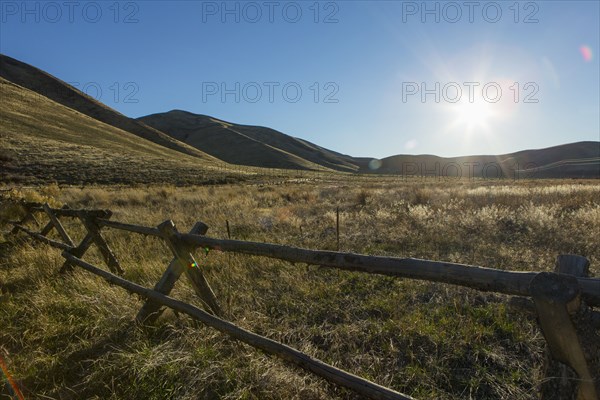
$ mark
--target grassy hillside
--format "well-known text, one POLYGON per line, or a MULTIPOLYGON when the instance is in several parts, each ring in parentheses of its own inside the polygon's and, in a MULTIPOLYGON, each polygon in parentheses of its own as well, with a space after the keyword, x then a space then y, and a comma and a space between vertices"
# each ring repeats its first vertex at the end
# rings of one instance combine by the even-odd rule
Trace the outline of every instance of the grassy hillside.
POLYGON ((593 142, 589 141, 566 144, 542 149, 527 150, 501 155, 486 155, 455 157, 445 158, 432 155, 396 155, 382 159, 380 168, 374 170, 369 168, 369 159, 358 159, 362 171, 420 176, 425 175, 475 177, 516 179, 525 177, 534 178, 600 178, 600 142, 593 142))
MULTIPOLYGON (((527 150, 505 155, 487 155, 446 158, 429 155, 397 155, 384 158, 376 169, 371 158, 347 156, 266 127, 241 125, 219 120, 214 118, 178 110, 146 116, 135 120, 127 117, 106 106, 48 73, 4 55, 0 54, 0 77, 34 92, 42 99, 48 99, 120 130, 128 132, 172 150, 196 157, 199 163, 223 161, 240 166, 281 169, 379 173, 384 174, 453 176, 494 178, 502 176, 509 178, 600 178, 600 142, 580 142, 536 150, 527 150)), ((20 118, 27 118, 27 113, 13 114, 13 124, 27 125, 27 121, 16 122, 20 118)), ((137 182, 140 180, 123 180, 118 178, 119 182, 137 182)), ((0 162, 6 162, 5 156, 0 155, 0 162)), ((177 182, 191 182, 185 177, 177 182)), ((33 170, 40 169, 39 165, 32 165, 33 170)), ((48 170, 46 163, 41 169, 48 170)))
POLYGON ((59 79, 41 70, 0 53, 0 77, 19 85, 74 110, 112 126, 131 133, 165 147, 206 160, 215 161, 211 156, 197 149, 175 140, 169 136, 136 120, 126 117, 59 79))
POLYGON ((350 172, 357 170, 350 157, 333 152, 313 144, 265 127, 234 124, 204 115, 200 115, 178 110, 174 110, 166 113, 154 114, 137 119, 168 134, 176 139, 202 150, 220 159, 233 164, 279 168, 302 169, 331 169, 350 172))
POLYGON ((225 163, 212 159, 203 159, 164 147, 70 109, 36 93, 0 78, 0 96, 2 103, 0 110, 0 160, 3 166, 0 179, 29 182, 52 181, 63 183, 143 183, 151 182, 194 183, 225 180, 227 176, 242 177, 244 173, 232 171, 225 163))
MULTIPOLYGON (((171 217, 183 232, 199 220, 209 225, 209 236, 226 237, 225 219, 229 221, 233 238, 324 249, 335 249, 335 207, 341 207, 341 250, 378 255, 407 256, 466 263, 512 270, 551 271, 557 254, 574 253, 590 258, 592 275, 600 275, 600 249, 597 244, 600 215, 600 190, 596 182, 534 181, 499 182, 371 179, 366 183, 332 178, 332 183, 267 186, 234 185, 213 187, 89 188, 49 187, 12 193, 32 200, 114 210, 116 220, 154 226, 171 217)), ((198 252, 197 258, 230 320, 248 329, 283 342, 330 363, 420 399, 534 399, 543 374, 544 340, 533 318, 506 306, 507 297, 448 285, 333 270, 213 251, 207 256, 198 252)), ((153 327, 137 328, 132 322, 142 303, 140 299, 81 270, 66 276, 56 274, 63 262, 57 250, 7 236, 1 245, 0 282, 0 349, 26 398, 85 399, 358 399, 348 392, 202 326, 197 326, 186 317, 166 312, 153 327)), ((173 256, 160 240, 110 230, 104 234, 126 271, 126 278, 152 288, 173 256)), ((189 285, 184 279, 175 286, 174 297, 198 304, 189 285)), ((66 229, 79 241, 84 233, 68 221, 66 229)), ((92 263, 103 265, 95 251, 84 258, 92 263)), ((4 210, 0 220, 16 218, 15 211, 4 210)))

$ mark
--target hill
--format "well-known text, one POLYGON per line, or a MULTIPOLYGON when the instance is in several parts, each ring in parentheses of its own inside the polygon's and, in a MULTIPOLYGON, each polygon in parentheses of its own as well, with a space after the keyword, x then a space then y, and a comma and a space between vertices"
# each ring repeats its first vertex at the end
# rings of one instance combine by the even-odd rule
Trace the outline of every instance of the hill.
POLYGON ((358 169, 351 157, 339 154, 304 140, 295 138, 273 129, 260 126, 241 125, 225 121, 205 115, 201 115, 179 110, 173 110, 166 113, 153 114, 137 119, 144 123, 170 135, 177 140, 188 144, 224 161, 234 164, 275 168, 306 169, 331 169, 340 171, 353 172, 358 169))
POLYGON ((415 176, 460 176, 464 178, 480 177, 487 178, 600 178, 600 142, 579 142, 550 147, 545 149, 527 150, 501 155, 477 155, 445 158, 433 155, 395 155, 379 160, 367 157, 353 157, 337 153, 301 139, 295 138, 270 128, 235 124, 212 117, 178 110, 150 115, 137 119, 185 143, 224 161, 234 164, 275 168, 307 169, 327 168, 340 171, 415 176))
POLYGON ((460 176, 464 178, 480 177, 487 178, 600 178, 600 142, 586 141, 555 146, 543 149, 527 150, 501 155, 478 155, 447 158, 430 155, 397 155, 377 160, 367 158, 355 159, 362 172, 389 174, 396 174, 410 176, 434 176, 451 177, 460 176))
POLYGON ((206 160, 214 159, 202 151, 177 141, 164 133, 119 113, 63 81, 37 68, 2 54, 0 54, 0 77, 39 94, 67 107, 77 111, 90 117, 168 148, 206 160))
MULTIPOLYGON (((0 77, 0 96, 2 103, 0 110, 0 160, 2 164, 0 180, 22 182, 55 181, 61 183, 162 183, 169 182, 175 184, 198 183, 221 181, 234 174, 225 163, 210 158, 204 159, 162 146, 81 113, 0 77)), ((238 177, 244 175, 238 172, 238 177)))
POLYGON ((230 165, 297 170, 313 170, 420 176, 506 178, 600 178, 600 142, 581 142, 499 155, 480 155, 446 158, 433 155, 395 155, 379 160, 368 157, 353 157, 336 152, 267 127, 236 124, 208 116, 177 110, 132 119, 110 108, 48 73, 0 53, 0 74, 2 93, 2 107, 0 113, 3 124, 0 133, 3 145, 0 155, 4 179, 47 179, 68 182, 73 179, 77 182, 120 182, 124 183, 165 181, 182 183, 201 181, 218 169, 223 173, 232 173, 233 169, 239 170, 238 176, 247 175, 244 169, 230 165), (114 178, 109 177, 111 171, 116 174, 114 178))

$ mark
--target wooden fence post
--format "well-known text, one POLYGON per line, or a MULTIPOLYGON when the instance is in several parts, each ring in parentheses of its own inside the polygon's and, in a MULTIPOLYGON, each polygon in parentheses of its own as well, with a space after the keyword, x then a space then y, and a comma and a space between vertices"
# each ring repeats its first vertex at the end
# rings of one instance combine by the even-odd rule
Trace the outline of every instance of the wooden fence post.
MULTIPOLYGON (((40 232, 41 236, 45 236, 55 227, 51 219, 44 227, 40 232)), ((69 206, 65 204, 66 205, 63 205, 62 209, 69 209, 69 206)))
POLYGON ((178 260, 180 264, 184 267, 185 274, 190 281, 197 294, 208 307, 211 312, 218 316, 223 315, 214 293, 203 274, 198 264, 191 253, 192 249, 181 241, 177 239, 178 232, 173 222, 169 220, 158 226, 158 228, 166 239, 169 246, 174 255, 178 260))
MULTIPOLYGON (((204 278, 198 267, 192 269, 188 268, 188 261, 181 262, 178 256, 179 252, 174 250, 171 243, 171 239, 176 230, 172 221, 167 221, 158 226, 160 230, 165 233, 167 243, 174 254, 174 257, 159 282, 155 285, 154 290, 167 296, 171 291, 184 270, 189 277, 190 272, 194 270, 200 274, 201 278, 204 278)), ((160 315, 161 305, 149 299, 146 302, 136 316, 136 320, 140 323, 153 324, 160 315)), ((204 280, 214 300, 208 298, 215 306, 217 311, 213 310, 209 302, 203 299, 206 297, 200 289, 194 286, 196 292, 209 306, 212 311, 220 313, 220 308, 219 308, 213 293, 205 279, 204 280)), ((189 233, 203 235, 208 231, 208 226, 201 222, 197 222, 189 233)), ((176 246, 182 250, 184 258, 186 252, 191 256, 187 248, 183 249, 180 243, 176 246)), ((192 257, 191 262, 195 262, 192 257)), ((193 286, 195 281, 191 281, 193 286)))
MULTIPOLYGON (((73 255, 78 258, 81 258, 83 255, 89 248, 93 242, 92 234, 88 233, 80 243, 80 244, 71 251, 69 253, 73 255)), ((59 271, 62 274, 72 271, 73 267, 71 263, 66 259, 59 271)))
POLYGON ((117 285, 132 293, 138 294, 177 311, 184 313, 199 321, 228 335, 233 338, 293 363, 323 378, 332 383, 343 386, 356 392, 361 399, 385 400, 416 400, 411 397, 364 379, 316 359, 309 355, 276 341, 241 328, 232 323, 221 319, 193 305, 177 300, 155 291, 126 280, 74 257, 69 252, 63 252, 63 256, 82 268, 106 280, 110 283, 117 285))
MULTIPOLYGON (((94 211, 93 215, 88 212, 78 212, 78 217, 85 227, 87 231, 86 235, 79 244, 79 245, 70 251, 71 254, 80 259, 93 243, 95 243, 99 249, 105 262, 111 271, 112 272, 122 274, 124 271, 105 240, 100 233, 100 228, 95 221, 96 218, 101 218, 108 219, 112 216, 112 212, 108 210, 102 210, 98 211, 94 211)), ((60 270, 61 273, 69 272, 73 269, 71 263, 67 260, 66 260, 60 270)))
POLYGON ((589 277, 589 260, 585 257, 577 255, 567 255, 558 255, 555 266, 555 272, 561 274, 565 274, 572 275, 578 277, 589 277))
POLYGON ((339 253, 340 249, 340 218, 339 207, 340 206, 336 207, 336 234, 337 250, 339 253))
POLYGON ((530 288, 543 334, 546 339, 551 357, 547 358, 546 377, 541 387, 541 398, 576 398, 580 400, 598 400, 600 375, 600 339, 592 324, 591 312, 581 298, 581 289, 575 275, 586 276, 590 262, 582 256, 560 255, 557 260, 556 273, 540 273, 531 281, 530 288))
POLYGON ((67 233, 62 225, 58 219, 54 214, 47 203, 43 203, 42 207, 52 223, 54 227, 58 232, 61 237, 65 243, 72 247, 75 247, 75 245, 70 237, 67 233))
MULTIPOLYGON (((100 227, 95 221, 95 217, 82 213, 78 216, 86 228, 93 241, 99 249, 105 261, 111 272, 116 273, 123 274, 124 272, 118 261, 105 240, 100 233, 100 227)), ((112 212, 107 210, 101 215, 98 216, 105 219, 109 219, 112 215, 112 212)))

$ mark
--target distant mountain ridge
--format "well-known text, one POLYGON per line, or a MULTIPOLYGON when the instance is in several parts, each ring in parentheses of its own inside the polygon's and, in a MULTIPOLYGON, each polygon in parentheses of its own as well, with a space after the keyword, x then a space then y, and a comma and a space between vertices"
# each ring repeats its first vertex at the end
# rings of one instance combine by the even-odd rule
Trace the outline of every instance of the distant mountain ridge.
POLYGON ((600 142, 584 141, 541 149, 527 150, 501 155, 481 155, 444 158, 432 155, 396 155, 375 161, 368 159, 361 159, 361 171, 369 171, 387 174, 391 174, 423 176, 445 176, 452 177, 459 176, 467 178, 475 177, 482 178, 600 178, 600 142))
MULTIPOLYGON (((64 125, 64 115, 72 115, 73 124, 80 128, 82 137, 104 126, 107 131, 129 133, 139 137, 142 142, 127 139, 137 157, 143 156, 139 149, 155 154, 162 153, 159 148, 172 150, 163 154, 171 161, 182 154, 186 163, 195 158, 198 173, 219 165, 225 170, 236 170, 233 165, 285 169, 331 171, 371 174, 391 174, 409 176, 449 176, 496 178, 600 178, 600 142, 590 141, 565 144, 542 149, 526 150, 508 154, 454 157, 447 158, 430 155, 395 155, 379 160, 367 157, 354 157, 336 152, 267 127, 236 124, 209 116, 178 110, 154 114, 135 119, 123 115, 46 72, 0 53, 0 78, 4 79, 2 86, 5 96, 0 99, 6 124, 0 125, 0 138, 8 136, 16 148, 22 148, 25 143, 17 143, 21 132, 27 132, 28 141, 33 139, 34 126, 47 140, 60 139, 61 143, 73 142, 80 145, 73 129, 66 129, 52 123, 58 121, 64 125), (45 124, 35 121, 24 110, 28 107, 42 107, 45 124), (51 121, 53 108, 56 113, 56 121, 51 121), (32 93, 41 97, 40 101, 32 99, 32 93), (90 119, 76 117, 77 112, 90 119), (153 142, 154 147, 143 141, 153 142), (9 86, 9 82, 18 87, 9 86)), ((110 153, 111 142, 118 141, 119 151, 125 157, 124 143, 111 133, 110 139, 94 148, 110 153)))

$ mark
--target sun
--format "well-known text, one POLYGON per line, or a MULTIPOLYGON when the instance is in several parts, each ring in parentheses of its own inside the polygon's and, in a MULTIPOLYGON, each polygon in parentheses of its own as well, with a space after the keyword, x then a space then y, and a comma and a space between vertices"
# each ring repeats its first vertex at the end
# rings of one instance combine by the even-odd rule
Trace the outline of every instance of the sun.
POLYGON ((487 129, 490 118, 494 115, 490 104, 482 99, 471 101, 466 101, 455 104, 454 112, 456 113, 456 117, 455 124, 466 128, 469 133, 475 129, 487 129))

